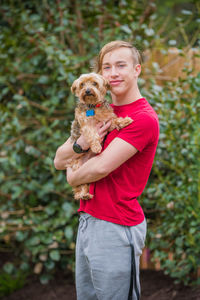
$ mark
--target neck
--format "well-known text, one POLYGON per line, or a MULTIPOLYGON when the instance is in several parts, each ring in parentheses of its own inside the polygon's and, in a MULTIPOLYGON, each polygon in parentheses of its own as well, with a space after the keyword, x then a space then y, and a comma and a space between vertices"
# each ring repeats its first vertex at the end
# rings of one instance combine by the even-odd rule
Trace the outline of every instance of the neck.
POLYGON ((135 90, 129 91, 125 94, 114 94, 111 92, 112 101, 114 105, 118 106, 132 103, 132 102, 136 101, 141 98, 142 98, 142 96, 137 86, 133 89, 135 90))

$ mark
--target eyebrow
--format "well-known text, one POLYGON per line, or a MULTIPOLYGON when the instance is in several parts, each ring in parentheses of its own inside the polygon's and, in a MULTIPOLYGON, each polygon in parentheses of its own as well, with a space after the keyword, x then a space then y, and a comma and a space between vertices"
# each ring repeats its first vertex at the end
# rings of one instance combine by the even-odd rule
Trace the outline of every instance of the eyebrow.
MULTIPOLYGON (((115 64, 122 63, 126 63, 126 61, 119 61, 115 62, 115 64)), ((101 64, 103 65, 109 65, 111 63, 107 62, 105 63, 101 64)))

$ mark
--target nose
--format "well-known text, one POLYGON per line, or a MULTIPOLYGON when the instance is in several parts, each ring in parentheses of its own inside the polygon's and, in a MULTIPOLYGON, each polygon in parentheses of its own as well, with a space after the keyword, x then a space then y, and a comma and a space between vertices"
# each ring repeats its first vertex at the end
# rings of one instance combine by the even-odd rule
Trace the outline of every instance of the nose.
POLYGON ((90 95, 91 93, 90 89, 88 87, 86 90, 86 95, 90 95))
POLYGON ((111 76, 114 77, 118 76, 119 75, 117 70, 115 66, 112 66, 111 71, 111 76))

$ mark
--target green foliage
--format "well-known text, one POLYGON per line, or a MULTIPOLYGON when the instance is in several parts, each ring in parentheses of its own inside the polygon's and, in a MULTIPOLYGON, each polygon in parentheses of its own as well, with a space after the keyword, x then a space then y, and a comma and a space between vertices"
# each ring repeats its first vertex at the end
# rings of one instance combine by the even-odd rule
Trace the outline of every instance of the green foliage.
POLYGON ((155 19, 155 29, 159 31, 160 36, 163 42, 164 42, 170 46, 174 47, 175 46, 180 48, 182 47, 196 45, 194 46, 198 46, 199 26, 200 20, 199 16, 200 8, 199 4, 197 0, 164 0, 161 2, 160 0, 155 1, 158 8, 155 12, 157 16, 155 19))
POLYGON ((17 270, 11 263, 7 263, 4 267, 4 269, 0 274, 0 297, 8 296, 8 295, 13 293, 15 291, 23 287, 26 281, 27 273, 21 270, 17 270))
MULTIPOLYGON (((73 269, 73 257, 77 224, 76 210, 78 205, 72 199, 71 187, 66 183, 65 173, 54 169, 53 161, 56 149, 69 137, 70 124, 73 119, 74 99, 69 89, 75 78, 82 73, 89 72, 95 56, 104 43, 116 39, 125 39, 135 43, 139 48, 145 50, 155 46, 162 47, 170 40, 177 40, 177 46, 193 46, 197 41, 188 33, 188 39, 180 38, 187 36, 187 27, 181 26, 172 37, 163 40, 164 31, 160 29, 163 19, 162 5, 156 5, 152 2, 127 0, 115 1, 79 1, 55 1, 51 0, 35 1, 11 1, 1 1, 0 20, 0 142, 1 146, 0 157, 1 166, 0 175, 0 248, 11 248, 18 259, 16 263, 22 271, 31 271, 39 274, 41 282, 47 283, 57 267, 73 269)), ((163 266, 176 277, 183 279, 187 270, 195 270, 195 264, 199 264, 195 255, 198 250, 197 241, 198 235, 194 235, 197 231, 196 164, 198 129, 195 112, 198 106, 196 92, 198 88, 198 80, 189 75, 189 80, 170 85, 162 89, 153 82, 146 82, 144 92, 158 110, 161 122, 161 137, 155 166, 152 175, 151 183, 143 198, 144 209, 158 211, 160 215, 155 214, 149 215, 150 221, 149 236, 152 241, 151 248, 155 250, 155 255, 163 255, 163 248, 167 251, 176 245, 180 252, 184 253, 186 269, 178 265, 180 260, 175 259, 174 263, 183 273, 177 275, 172 272, 174 268, 163 259, 163 266), (169 210, 165 206, 173 200, 175 209, 169 210), (155 239, 158 233, 162 234, 163 238, 155 239), (161 243, 167 246, 159 247, 161 243), (183 87, 188 83, 188 88, 183 87)), ((193 20, 190 14, 183 14, 184 22, 193 20)), ((193 12, 195 7, 195 1, 186 9, 193 12)), ((172 11, 174 7, 168 6, 172 11)))
POLYGON ((154 254, 154 258, 159 258, 162 268, 173 277, 177 278, 177 282, 181 280, 186 284, 190 283, 194 278, 200 265, 200 227, 199 223, 200 217, 200 196, 199 192, 200 182, 200 162, 199 158, 200 140, 200 105, 199 101, 200 89, 200 74, 196 77, 192 76, 189 71, 185 70, 186 74, 185 79, 180 79, 175 82, 167 82, 164 87, 153 84, 149 90, 149 98, 153 97, 152 102, 159 115, 160 125, 160 139, 154 166, 148 187, 143 196, 143 204, 149 217, 149 225, 151 229, 149 235, 149 244, 154 254), (173 258, 173 260, 169 260, 169 252, 173 258))

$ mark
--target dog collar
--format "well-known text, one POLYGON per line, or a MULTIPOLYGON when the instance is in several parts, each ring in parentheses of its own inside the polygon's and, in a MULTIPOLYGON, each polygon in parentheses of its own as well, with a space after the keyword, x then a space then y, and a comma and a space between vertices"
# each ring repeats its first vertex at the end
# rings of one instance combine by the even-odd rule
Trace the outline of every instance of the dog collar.
POLYGON ((103 104, 88 104, 89 109, 93 109, 97 107, 99 107, 103 104))
POLYGON ((88 104, 89 109, 87 110, 86 111, 86 115, 87 117, 92 116, 96 115, 95 114, 95 110, 93 110, 97 107, 100 107, 102 105, 100 104, 95 104, 97 105, 92 104, 88 104))

